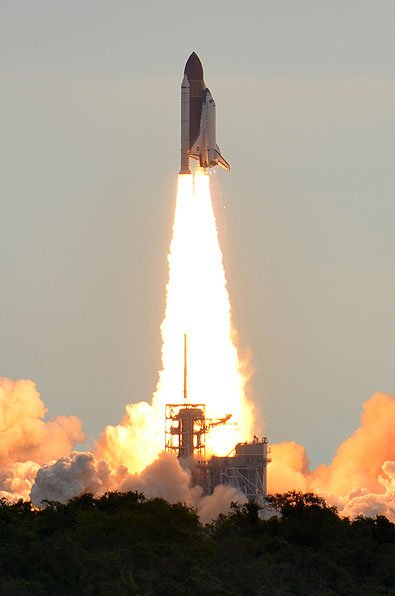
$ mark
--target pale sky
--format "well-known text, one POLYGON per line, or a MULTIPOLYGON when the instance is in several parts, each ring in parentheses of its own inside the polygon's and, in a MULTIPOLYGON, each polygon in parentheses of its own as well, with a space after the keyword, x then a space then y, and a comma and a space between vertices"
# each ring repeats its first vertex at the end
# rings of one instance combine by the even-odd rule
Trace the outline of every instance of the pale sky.
POLYGON ((213 188, 231 301, 242 353, 250 349, 255 372, 251 388, 265 424, 257 427, 272 443, 292 439, 306 446, 313 465, 331 460, 339 444, 358 426, 362 403, 376 391, 395 393, 395 174, 395 4, 391 0, 271 1, 219 2, 203 5, 181 2, 161 2, 21 0, 0 3, 0 62, 2 77, 0 108, 1 151, 0 204, 0 376, 34 379, 51 416, 71 413, 81 418, 90 443, 107 424, 120 422, 126 402, 151 399, 160 365, 160 325, 164 310, 167 262, 179 165, 179 93, 185 61, 193 50, 202 58, 206 81, 217 103, 217 141, 233 170, 213 174, 213 188))

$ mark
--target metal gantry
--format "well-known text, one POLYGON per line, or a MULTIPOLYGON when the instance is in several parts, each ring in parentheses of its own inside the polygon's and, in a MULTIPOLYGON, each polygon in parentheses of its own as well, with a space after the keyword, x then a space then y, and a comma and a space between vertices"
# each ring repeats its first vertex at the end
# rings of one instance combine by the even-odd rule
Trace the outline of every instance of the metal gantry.
POLYGON ((207 419, 205 413, 205 404, 201 403, 193 404, 189 402, 187 388, 187 337, 185 333, 184 340, 184 403, 166 404, 165 411, 165 449, 175 453, 182 464, 192 468, 194 482, 203 487, 203 494, 207 495, 212 494, 218 485, 232 486, 246 495, 249 501, 256 500, 263 500, 267 493, 267 463, 271 461, 268 455, 268 439, 264 436, 260 441, 256 435, 251 442, 238 443, 228 456, 213 456, 207 461, 205 451, 207 433, 216 426, 227 424, 232 414, 216 419, 207 419))
POLYGON ((268 440, 264 436, 261 441, 255 436, 252 442, 238 443, 232 453, 224 457, 213 456, 208 460, 198 462, 198 467, 200 471, 200 483, 203 488, 204 494, 212 494, 216 486, 221 485, 227 485, 232 486, 245 494, 249 500, 255 500, 267 495, 267 473, 266 475, 267 464, 270 460, 268 453, 268 440))

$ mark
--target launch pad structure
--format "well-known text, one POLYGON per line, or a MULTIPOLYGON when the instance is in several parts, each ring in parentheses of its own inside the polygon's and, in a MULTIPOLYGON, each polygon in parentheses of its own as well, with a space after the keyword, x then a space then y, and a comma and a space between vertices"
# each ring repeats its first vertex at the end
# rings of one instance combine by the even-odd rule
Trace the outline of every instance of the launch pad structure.
POLYGON ((216 486, 221 485, 225 485, 234 487, 247 496, 248 501, 261 500, 267 495, 267 463, 271 460, 268 456, 268 440, 266 436, 260 440, 255 435, 251 442, 240 443, 236 444, 234 450, 227 456, 223 457, 217 456, 212 456, 208 461, 197 461, 197 467, 200 472, 200 480, 199 484, 202 486, 204 494, 212 494, 216 486))
POLYGON ((270 460, 269 456, 268 439, 264 436, 260 441, 256 435, 251 442, 240 443, 236 444, 233 450, 227 456, 216 456, 206 459, 206 437, 213 427, 227 424, 231 417, 231 413, 219 419, 207 419, 205 413, 205 403, 192 404, 188 401, 187 388, 187 335, 184 339, 184 402, 176 404, 166 404, 165 417, 166 417, 165 446, 166 450, 176 454, 181 464, 191 468, 194 482, 202 487, 204 495, 209 495, 213 493, 216 487, 220 485, 231 486, 244 493, 249 501, 257 500, 263 501, 267 493, 267 464, 270 460))

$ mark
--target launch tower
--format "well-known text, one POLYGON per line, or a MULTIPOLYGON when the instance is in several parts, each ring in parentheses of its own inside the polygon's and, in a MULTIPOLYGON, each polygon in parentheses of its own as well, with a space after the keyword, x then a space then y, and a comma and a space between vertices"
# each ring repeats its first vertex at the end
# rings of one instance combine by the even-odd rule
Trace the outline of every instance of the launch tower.
POLYGON ((265 436, 260 440, 255 435, 252 442, 238 443, 228 456, 213 456, 207 460, 205 454, 205 442, 207 433, 215 426, 228 423, 231 414, 219 419, 206 419, 204 403, 191 404, 188 399, 187 386, 187 335, 184 339, 184 402, 176 404, 166 404, 165 414, 166 418, 165 450, 176 453, 180 462, 192 468, 194 482, 202 486, 204 495, 212 494, 216 486, 221 485, 233 486, 247 496, 248 500, 263 500, 267 493, 267 463, 271 461, 268 455, 268 440, 265 436))
POLYGON ((188 399, 187 386, 187 336, 185 333, 184 338, 184 403, 174 404, 166 404, 165 414, 166 420, 166 431, 165 446, 166 450, 175 452, 180 460, 196 456, 205 458, 205 442, 206 434, 214 427, 222 424, 226 424, 231 417, 231 414, 219 419, 207 419, 205 415, 205 404, 191 404, 188 399))

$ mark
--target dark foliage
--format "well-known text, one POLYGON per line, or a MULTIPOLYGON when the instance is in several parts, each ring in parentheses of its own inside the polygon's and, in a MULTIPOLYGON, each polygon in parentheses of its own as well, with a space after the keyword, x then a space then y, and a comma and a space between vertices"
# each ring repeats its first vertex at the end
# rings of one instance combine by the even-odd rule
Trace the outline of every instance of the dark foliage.
POLYGON ((395 596, 395 525, 380 515, 374 519, 361 517, 353 521, 339 518, 336 510, 315 494, 294 492, 268 497, 268 507, 262 513, 256 504, 233 505, 229 515, 221 515, 210 525, 202 526, 195 511, 181 504, 171 505, 162 499, 147 499, 139 493, 108 493, 98 499, 89 494, 73 499, 66 505, 48 501, 44 510, 36 510, 28 503, 21 501, 12 505, 0 499, 0 596, 121 596, 125 595, 144 596, 204 595, 213 596, 395 596))

